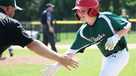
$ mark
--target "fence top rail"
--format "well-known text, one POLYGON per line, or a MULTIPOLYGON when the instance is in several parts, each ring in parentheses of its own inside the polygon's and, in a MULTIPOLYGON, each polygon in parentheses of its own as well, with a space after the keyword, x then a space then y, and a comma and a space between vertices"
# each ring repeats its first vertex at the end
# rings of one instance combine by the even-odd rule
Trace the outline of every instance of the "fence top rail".
MULTIPOLYGON (((84 23, 82 21, 72 20, 55 20, 54 19, 53 24, 79 24, 84 23)), ((33 21, 29 22, 25 21, 27 22, 22 22, 22 24, 26 24, 37 25, 41 25, 40 21, 33 21)), ((136 22, 136 19, 129 19, 130 22, 136 22)))
POLYGON ((136 19, 129 19, 130 22, 136 22, 136 19))
MULTIPOLYGON (((53 24, 81 24, 82 22, 83 21, 70 20, 55 20, 54 19, 53 24)), ((24 24, 29 24, 36 25, 40 25, 41 24, 40 21, 33 21, 29 22, 25 21, 27 22, 21 22, 24 24)))

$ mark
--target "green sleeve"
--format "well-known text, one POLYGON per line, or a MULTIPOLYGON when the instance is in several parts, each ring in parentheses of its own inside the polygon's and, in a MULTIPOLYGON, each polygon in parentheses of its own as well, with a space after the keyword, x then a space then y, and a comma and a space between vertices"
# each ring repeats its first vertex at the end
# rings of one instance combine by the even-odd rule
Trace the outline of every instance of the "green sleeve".
POLYGON ((127 26, 128 22, 127 20, 120 16, 112 15, 110 16, 109 17, 111 21, 111 23, 113 27, 116 31, 118 31, 122 29, 126 26, 127 26))

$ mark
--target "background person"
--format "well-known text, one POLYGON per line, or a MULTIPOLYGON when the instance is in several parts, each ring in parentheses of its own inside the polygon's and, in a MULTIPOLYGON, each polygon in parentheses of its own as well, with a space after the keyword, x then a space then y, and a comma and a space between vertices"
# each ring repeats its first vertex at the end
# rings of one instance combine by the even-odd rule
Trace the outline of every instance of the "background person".
POLYGON ((46 45, 48 45, 49 42, 53 51, 54 50, 56 53, 57 51, 55 44, 55 31, 53 25, 53 21, 54 17, 53 14, 54 8, 55 6, 53 4, 49 3, 47 5, 46 3, 47 9, 43 11, 41 18, 41 22, 43 26, 43 43, 46 45))

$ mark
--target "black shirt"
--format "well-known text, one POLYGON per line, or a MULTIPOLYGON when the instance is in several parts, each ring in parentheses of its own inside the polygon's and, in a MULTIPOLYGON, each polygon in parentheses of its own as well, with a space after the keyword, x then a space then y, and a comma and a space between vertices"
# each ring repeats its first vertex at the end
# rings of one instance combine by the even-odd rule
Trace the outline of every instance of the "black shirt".
POLYGON ((41 18, 41 22, 43 25, 43 30, 45 31, 49 31, 49 27, 47 21, 51 21, 50 24, 51 22, 51 26, 53 26, 53 22, 54 18, 53 13, 47 10, 44 10, 42 13, 41 18))
POLYGON ((23 47, 32 42, 34 40, 26 34, 20 22, 4 14, 4 13, 0 8, 0 51, 7 49, 10 45, 18 45, 23 47))

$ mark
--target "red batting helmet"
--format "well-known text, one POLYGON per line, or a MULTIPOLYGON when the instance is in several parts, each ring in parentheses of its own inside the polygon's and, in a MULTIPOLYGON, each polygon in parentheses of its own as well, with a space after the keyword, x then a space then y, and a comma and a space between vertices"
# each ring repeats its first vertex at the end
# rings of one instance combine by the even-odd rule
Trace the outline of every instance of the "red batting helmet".
POLYGON ((76 3, 74 8, 73 9, 73 10, 77 10, 81 8, 81 7, 84 8, 89 8, 88 15, 91 16, 97 16, 99 13, 99 1, 97 0, 76 0, 76 3))

